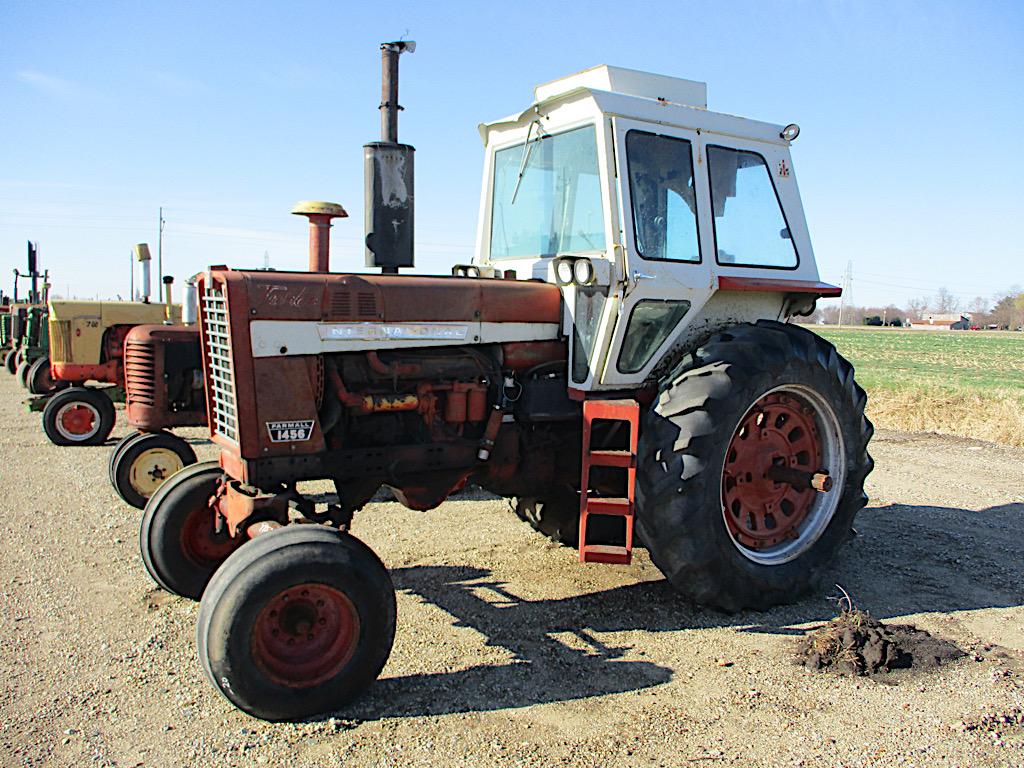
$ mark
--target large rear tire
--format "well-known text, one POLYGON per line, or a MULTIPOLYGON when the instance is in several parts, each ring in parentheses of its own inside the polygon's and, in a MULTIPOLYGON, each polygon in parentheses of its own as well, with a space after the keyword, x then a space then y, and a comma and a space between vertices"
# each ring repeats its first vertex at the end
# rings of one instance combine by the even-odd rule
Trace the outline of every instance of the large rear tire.
POLYGON ((114 457, 112 462, 113 484, 120 497, 134 508, 143 509, 151 496, 168 478, 185 467, 196 463, 197 458, 191 446, 181 438, 167 432, 144 433, 124 446, 114 457))
POLYGON ((261 535, 231 556, 215 575, 203 597, 197 623, 197 651, 208 679, 233 705, 254 716, 271 721, 299 719, 335 710, 363 692, 377 677, 390 654, 395 632, 396 604, 394 588, 385 566, 365 544, 353 537, 322 525, 293 525, 261 535))
POLYGON ((17 349, 11 349, 6 354, 4 358, 4 366, 11 375, 15 375, 17 368, 17 349))
POLYGON ((215 528, 215 514, 209 504, 224 473, 215 460, 186 467, 161 485, 147 502, 140 526, 140 551, 144 566, 154 581, 169 592, 195 600, 199 599, 211 577, 224 561, 248 540, 246 536, 231 537, 225 525, 218 533, 215 528))
POLYGON ((643 421, 640 438, 637 495, 637 531, 646 543, 652 559, 678 591, 697 602, 729 611, 767 608, 797 600, 815 588, 849 534, 854 516, 865 505, 864 480, 874 465, 866 449, 874 428, 864 415, 866 394, 854 381, 853 368, 827 341, 799 327, 763 320, 755 325, 741 325, 715 335, 681 364, 643 421), (831 487, 826 491, 813 490, 811 481, 831 487))
POLYGON ((71 387, 55 394, 47 401, 42 414, 42 423, 45 434, 57 446, 91 446, 103 444, 109 436, 114 426, 116 415, 113 403, 105 394, 92 389, 81 387, 71 387))

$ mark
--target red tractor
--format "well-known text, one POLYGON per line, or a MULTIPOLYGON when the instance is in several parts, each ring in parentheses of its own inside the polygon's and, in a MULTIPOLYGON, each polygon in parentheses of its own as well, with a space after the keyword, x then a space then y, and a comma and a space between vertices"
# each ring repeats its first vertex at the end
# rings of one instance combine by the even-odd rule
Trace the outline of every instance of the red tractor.
POLYGON ((520 515, 546 534, 577 546, 581 562, 629 564, 635 536, 676 589, 692 600, 726 610, 763 609, 800 598, 818 586, 864 504, 871 428, 851 366, 827 341, 786 321, 840 291, 819 281, 788 147, 799 130, 707 111, 704 84, 602 66, 537 88, 533 106, 518 115, 480 127, 487 153, 476 258, 445 277, 401 276, 397 269, 412 266, 412 148, 397 142, 397 59, 407 42, 384 45, 383 142, 366 145, 367 265, 384 268, 381 275, 328 273, 329 220, 345 212, 327 203, 299 208, 311 221, 310 273, 268 273, 211 267, 200 281, 200 325, 211 440, 221 449, 219 461, 187 467, 161 486, 147 503, 139 540, 149 574, 173 593, 202 600, 198 618, 198 655, 211 682, 236 706, 266 720, 297 718, 336 709, 371 684, 388 658, 395 629, 395 595, 386 567, 350 530, 354 514, 384 485, 411 509, 429 510, 469 482, 515 500, 520 515), (338 495, 325 503, 302 491, 304 481, 332 480, 338 495))
POLYGON ((206 426, 206 398, 203 386, 199 332, 187 310, 190 301, 185 300, 184 326, 142 325, 132 328, 125 338, 124 353, 126 420, 134 430, 117 443, 111 453, 108 470, 111 483, 122 500, 141 510, 153 492, 170 476, 184 467, 196 463, 196 455, 189 443, 169 431, 175 427, 206 426))

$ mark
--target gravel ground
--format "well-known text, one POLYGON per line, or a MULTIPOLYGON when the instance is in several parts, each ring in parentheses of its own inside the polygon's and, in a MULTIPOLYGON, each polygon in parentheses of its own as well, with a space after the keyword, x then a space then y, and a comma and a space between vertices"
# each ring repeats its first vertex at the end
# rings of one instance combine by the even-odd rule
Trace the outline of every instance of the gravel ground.
MULTIPOLYGON (((471 493, 427 513, 411 512, 392 502, 375 503, 358 515, 354 529, 391 566, 398 593, 398 634, 391 659, 369 694, 334 717, 298 724, 267 724, 233 710, 202 677, 193 645, 197 605, 157 590, 142 570, 137 543, 139 513, 118 500, 105 475, 110 448, 58 448, 48 443, 12 377, 0 375, 1 485, 8 522, 0 547, 0 614, 5 637, 0 649, 0 753, 4 766, 533 766, 684 765, 801 766, 1019 766, 1024 764, 1024 558, 1024 453, 974 441, 884 432, 872 444, 878 467, 869 479, 870 506, 857 521, 858 534, 838 563, 835 579, 877 618, 911 623, 962 645, 968 657, 936 671, 875 681, 810 672, 792 662, 798 637, 833 614, 828 594, 762 614, 725 615, 690 605, 675 597, 642 552, 633 566, 579 566, 572 551, 552 545, 517 520, 502 501, 471 493)), ((192 432, 201 459, 215 455, 198 430, 192 432)))

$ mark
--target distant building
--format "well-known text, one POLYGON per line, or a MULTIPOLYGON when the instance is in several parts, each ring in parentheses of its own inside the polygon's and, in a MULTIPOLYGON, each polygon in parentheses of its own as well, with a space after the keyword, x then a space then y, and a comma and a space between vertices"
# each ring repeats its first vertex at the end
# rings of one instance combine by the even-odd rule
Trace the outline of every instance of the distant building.
POLYGON ((969 315, 958 313, 946 314, 934 313, 923 315, 921 319, 916 321, 912 321, 910 325, 911 329, 926 330, 966 330, 970 328, 971 319, 969 315))

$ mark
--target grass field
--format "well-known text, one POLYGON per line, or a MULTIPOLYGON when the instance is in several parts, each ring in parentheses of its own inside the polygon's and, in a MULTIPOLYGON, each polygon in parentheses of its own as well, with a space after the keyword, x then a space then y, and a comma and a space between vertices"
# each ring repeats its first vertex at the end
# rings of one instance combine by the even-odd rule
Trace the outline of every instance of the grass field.
POLYGON ((975 438, 1024 447, 1024 334, 1008 332, 929 331, 871 328, 826 328, 818 326, 813 329, 836 346, 855 366, 857 380, 869 393, 869 416, 878 427, 915 431, 929 431, 975 438))

